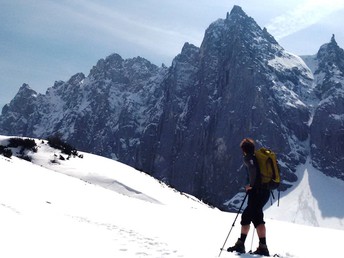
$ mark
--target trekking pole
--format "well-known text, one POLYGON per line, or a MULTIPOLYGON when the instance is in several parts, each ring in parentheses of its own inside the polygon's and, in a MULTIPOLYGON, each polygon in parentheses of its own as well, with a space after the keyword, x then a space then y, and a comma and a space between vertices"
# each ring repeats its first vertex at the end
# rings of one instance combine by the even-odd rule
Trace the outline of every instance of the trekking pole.
POLYGON ((246 194, 239 209, 234 221, 228 234, 221 249, 220 248, 220 252, 218 256, 219 258, 221 254, 227 241, 232 230, 235 225, 235 223, 242 208, 244 203, 245 203, 245 201, 247 197, 248 193, 246 193, 246 194))
POLYGON ((280 200, 280 192, 282 191, 278 190, 278 205, 277 205, 279 208, 280 200))

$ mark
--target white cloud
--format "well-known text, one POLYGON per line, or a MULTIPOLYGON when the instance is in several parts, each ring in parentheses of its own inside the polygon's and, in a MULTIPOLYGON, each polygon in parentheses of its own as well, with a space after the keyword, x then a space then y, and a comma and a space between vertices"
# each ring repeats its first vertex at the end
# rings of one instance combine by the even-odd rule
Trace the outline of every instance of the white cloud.
POLYGON ((266 27, 271 34, 275 36, 276 39, 280 39, 306 28, 312 25, 317 23, 332 13, 339 10, 344 8, 344 0, 307 0, 302 2, 298 5, 292 10, 284 14, 279 16, 272 19, 266 27))
POLYGON ((175 55, 176 51, 180 51, 183 43, 187 41, 195 39, 199 40, 195 35, 185 30, 180 30, 165 26, 158 22, 154 23, 146 20, 140 16, 139 10, 134 10, 130 12, 121 12, 121 9, 114 4, 110 6, 103 4, 98 4, 93 1, 85 0, 81 1, 77 0, 71 1, 63 1, 54 3, 60 13, 63 13, 63 19, 73 24, 78 24, 83 31, 77 30, 77 38, 81 37, 96 42, 101 45, 105 45, 116 44, 117 42, 124 41, 144 48, 151 51, 162 54, 166 54, 166 51, 170 51, 175 55), (88 28, 85 34, 85 28, 88 28), (85 35, 79 35, 83 33, 85 35))

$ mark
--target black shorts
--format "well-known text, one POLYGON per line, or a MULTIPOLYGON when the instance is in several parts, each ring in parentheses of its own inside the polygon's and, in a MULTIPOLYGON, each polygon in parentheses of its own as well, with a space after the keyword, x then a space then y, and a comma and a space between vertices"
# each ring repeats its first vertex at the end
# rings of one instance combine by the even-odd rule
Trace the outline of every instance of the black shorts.
POLYGON ((241 225, 250 225, 251 221, 253 223, 255 227, 256 227, 261 224, 265 224, 264 219, 263 209, 265 205, 268 201, 270 197, 270 190, 264 189, 253 189, 249 191, 248 196, 248 201, 247 206, 244 210, 242 214, 241 221, 241 225))

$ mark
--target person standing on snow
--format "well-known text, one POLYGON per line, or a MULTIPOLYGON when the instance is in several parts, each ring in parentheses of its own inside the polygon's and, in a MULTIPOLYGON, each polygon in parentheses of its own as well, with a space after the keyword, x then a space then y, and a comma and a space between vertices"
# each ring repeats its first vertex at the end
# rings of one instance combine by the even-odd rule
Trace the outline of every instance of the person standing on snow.
POLYGON ((245 253, 245 241, 250 229, 250 224, 252 222, 257 231, 259 239, 259 245, 257 249, 254 253, 255 254, 266 256, 269 256, 269 251, 266 244, 266 229, 264 219, 263 208, 268 201, 270 196, 270 190, 265 188, 261 186, 260 181, 260 174, 259 167, 255 155, 255 145, 253 139, 245 138, 240 145, 244 155, 244 163, 247 169, 248 175, 248 183, 245 187, 248 195, 248 201, 247 206, 244 210, 241 217, 241 234, 235 245, 227 249, 228 252, 234 252, 245 253))

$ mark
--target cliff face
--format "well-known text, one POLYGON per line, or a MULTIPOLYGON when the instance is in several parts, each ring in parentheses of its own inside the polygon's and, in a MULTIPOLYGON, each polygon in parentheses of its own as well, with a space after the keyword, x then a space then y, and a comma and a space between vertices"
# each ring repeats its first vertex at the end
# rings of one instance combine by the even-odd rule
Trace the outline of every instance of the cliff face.
POLYGON ((285 51, 265 29, 261 29, 252 18, 248 17, 239 6, 235 6, 225 19, 220 19, 211 24, 205 33, 204 40, 199 48, 186 42, 181 52, 173 61, 170 67, 158 67, 141 57, 124 60, 117 53, 100 60, 91 70, 89 75, 77 74, 67 82, 59 81, 44 94, 37 94, 26 85, 22 86, 17 95, 3 110, 0 119, 0 133, 36 137, 45 137, 58 133, 77 148, 112 158, 144 171, 166 182, 177 189, 194 195, 220 208, 227 209, 223 204, 238 192, 243 183, 242 159, 239 144, 243 137, 253 137, 259 146, 266 146, 277 152, 281 166, 284 180, 282 188, 286 188, 296 181, 295 170, 296 166, 304 163, 309 156, 316 167, 330 175, 343 178, 339 169, 343 164, 343 69, 343 51, 336 44, 334 39, 328 44, 321 47, 317 56, 304 58, 314 72, 312 72, 302 59, 285 51))
POLYGON ((182 52, 175 60, 169 72, 169 78, 165 80, 167 92, 158 135, 159 145, 154 152, 158 155, 152 165, 155 176, 184 191, 193 193, 212 203, 216 200, 221 200, 236 193, 241 183, 242 174, 238 173, 243 162, 238 145, 242 138, 249 136, 257 139, 259 145, 269 146, 278 152, 283 165, 285 184, 297 180, 293 172, 297 164, 306 160, 307 150, 303 143, 308 138, 308 128, 307 123, 310 118, 310 113, 303 99, 310 87, 312 80, 311 72, 301 59, 285 52, 269 34, 259 26, 238 7, 235 7, 225 20, 219 20, 210 25, 206 32, 202 45, 198 51, 193 47, 185 45, 182 52))
POLYGON ((330 43, 325 44, 321 47, 316 55, 306 59, 312 67, 314 71, 314 80, 315 92, 319 99, 314 105, 314 116, 310 128, 310 151, 313 165, 327 175, 333 177, 344 179, 344 174, 343 170, 344 162, 344 51, 337 44, 333 35, 330 43))

